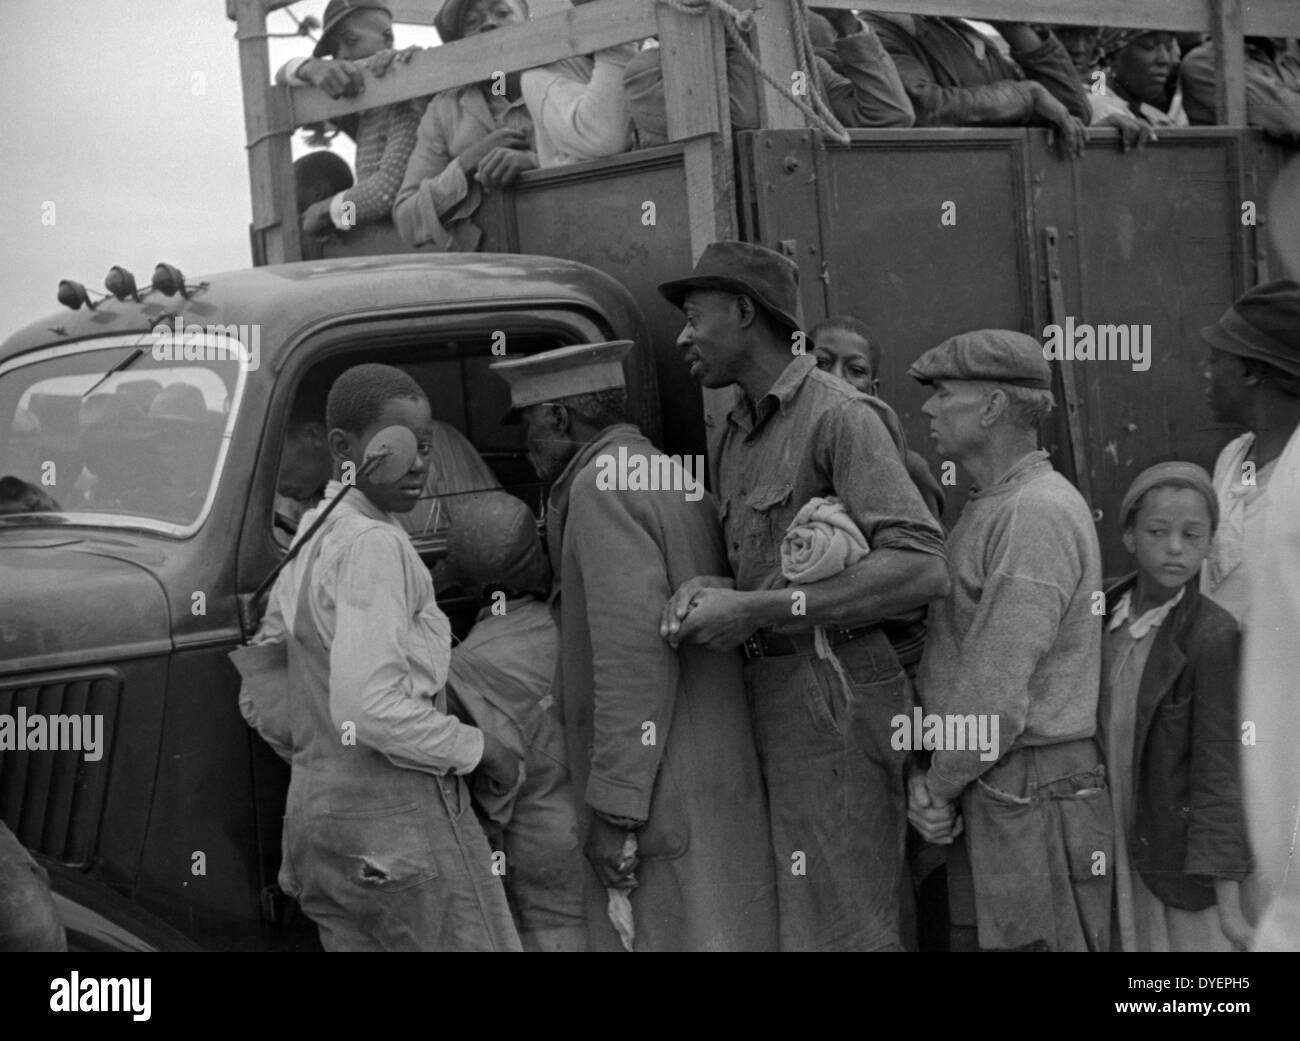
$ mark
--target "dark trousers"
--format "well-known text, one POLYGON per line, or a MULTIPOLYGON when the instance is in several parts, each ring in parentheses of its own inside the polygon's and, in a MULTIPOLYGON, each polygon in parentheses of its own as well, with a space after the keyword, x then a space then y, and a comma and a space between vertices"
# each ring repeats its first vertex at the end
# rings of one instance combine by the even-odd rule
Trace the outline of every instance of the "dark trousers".
POLYGON ((832 664, 810 653, 751 659, 744 668, 760 760, 768 794, 779 901, 781 950, 901 950, 899 904, 904 868, 905 793, 904 766, 908 753, 891 749, 892 717, 912 711, 912 690, 888 641, 878 630, 834 649, 848 681, 847 688, 832 664))

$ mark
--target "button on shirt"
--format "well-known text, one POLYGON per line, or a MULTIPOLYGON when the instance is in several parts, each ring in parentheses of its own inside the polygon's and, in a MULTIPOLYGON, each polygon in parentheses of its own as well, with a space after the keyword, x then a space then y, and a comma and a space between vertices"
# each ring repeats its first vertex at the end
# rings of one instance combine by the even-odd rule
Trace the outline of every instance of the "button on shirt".
POLYGON ((903 461, 904 439, 896 414, 884 402, 860 392, 819 370, 813 357, 806 355, 793 359, 756 406, 744 396, 728 415, 717 449, 715 467, 727 551, 739 591, 766 590, 784 585, 780 564, 780 542, 798 510, 814 496, 837 496, 873 550, 892 548, 944 556, 944 536, 908 474, 903 461))

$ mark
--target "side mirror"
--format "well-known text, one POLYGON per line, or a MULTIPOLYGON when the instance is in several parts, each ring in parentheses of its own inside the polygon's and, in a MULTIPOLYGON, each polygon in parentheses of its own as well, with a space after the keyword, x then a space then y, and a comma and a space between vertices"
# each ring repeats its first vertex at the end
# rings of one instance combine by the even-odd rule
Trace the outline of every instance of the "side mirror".
POLYGON ((367 476, 372 483, 379 485, 393 485, 409 472, 417 456, 418 446, 415 436, 409 428, 395 425, 383 429, 367 444, 363 461, 359 474, 367 476))

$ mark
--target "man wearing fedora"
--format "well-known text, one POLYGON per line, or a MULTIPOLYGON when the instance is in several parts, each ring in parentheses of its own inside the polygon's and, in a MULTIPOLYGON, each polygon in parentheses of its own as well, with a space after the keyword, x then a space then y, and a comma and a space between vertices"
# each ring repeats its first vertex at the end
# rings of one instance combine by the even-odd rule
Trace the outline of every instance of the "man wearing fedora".
POLYGON ((690 276, 660 285, 661 294, 687 314, 678 342, 691 375, 706 388, 738 387, 739 395, 717 438, 712 467, 731 572, 699 570, 666 602, 660 631, 671 646, 745 651, 745 676, 769 798, 783 950, 900 950, 899 900, 905 830, 903 769, 907 753, 891 748, 891 718, 912 711, 912 689, 879 623, 945 594, 947 587, 943 535, 905 469, 902 429, 888 405, 819 370, 810 346, 803 342, 796 265, 762 246, 721 240, 707 247, 690 276), (795 514, 813 497, 837 497, 872 548, 863 560, 829 579, 793 588, 782 578, 780 543, 795 514), (822 627, 845 676, 815 651, 814 627, 822 627))
POLYGON ((1038 424, 1053 408, 1050 368, 1037 339, 1012 330, 982 330, 954 336, 918 358, 908 373, 934 391, 923 407, 939 455, 955 460, 976 486, 947 542, 951 593, 930 607, 928 637, 916 681, 925 712, 945 720, 981 720, 997 738, 988 749, 958 740, 931 750, 928 767, 909 776, 909 817, 926 840, 951 845, 948 861, 951 950, 1095 951, 1108 949, 1111 894, 1112 823, 1103 765, 1095 734, 1101 667, 1101 621, 1092 608, 1102 589, 1100 548, 1090 508, 1038 447, 1038 424))
POLYGON ((624 421, 626 398, 622 360, 633 344, 622 342, 570 346, 492 365, 511 384, 512 416, 523 421, 530 458, 541 480, 553 482, 547 509, 547 538, 559 593, 560 655, 552 690, 558 700, 575 798, 586 804, 578 820, 587 859, 587 921, 590 950, 604 950, 774 950, 777 943, 776 897, 765 803, 738 653, 694 646, 671 649, 659 636, 660 607, 673 589, 696 573, 716 573, 726 566, 716 514, 709 499, 680 488, 642 489, 638 482, 606 480, 613 459, 654 467, 663 457, 635 426, 624 421), (618 890, 629 894, 632 922, 617 929, 610 919, 618 890))
POLYGON ((1202 591, 1236 616, 1243 629, 1241 719, 1253 722, 1257 739, 1242 749, 1248 827, 1258 870, 1245 886, 1246 901, 1259 918, 1255 943, 1256 950, 1294 950, 1300 947, 1300 865, 1296 861, 1294 838, 1300 818, 1300 774, 1292 741, 1300 729, 1300 701, 1295 695, 1300 663, 1300 283, 1284 279, 1254 287, 1241 296, 1216 323, 1200 331, 1211 350, 1206 370, 1207 398, 1215 420, 1247 428, 1222 450, 1213 472, 1222 518, 1202 574, 1202 591))

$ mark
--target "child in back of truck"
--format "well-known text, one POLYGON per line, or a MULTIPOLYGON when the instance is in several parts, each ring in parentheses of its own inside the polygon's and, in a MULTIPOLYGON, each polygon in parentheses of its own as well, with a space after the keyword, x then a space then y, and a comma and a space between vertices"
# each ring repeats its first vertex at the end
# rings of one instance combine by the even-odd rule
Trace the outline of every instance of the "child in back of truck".
POLYGON ((1106 754, 1115 824, 1115 946, 1128 950, 1188 951, 1248 949, 1251 929, 1240 907, 1240 883, 1251 869, 1241 797, 1237 695, 1239 633, 1233 617, 1198 591, 1198 575, 1218 521, 1218 504, 1209 476, 1200 466, 1178 462, 1155 465, 1137 476, 1121 503, 1123 541, 1139 568, 1108 591, 1098 735, 1106 754))
POLYGON ((277 578, 256 644, 283 643, 287 652, 287 689, 271 684, 240 697, 246 719, 293 764, 284 827, 280 885, 316 923, 328 950, 520 950, 520 946, 488 843, 472 811, 465 775, 476 769, 506 791, 517 783, 520 762, 498 739, 447 714, 444 689, 450 654, 450 625, 436 603, 430 575, 394 516, 413 508, 424 488, 432 420, 428 399, 410 376, 390 366, 366 364, 345 371, 330 389, 325 419, 336 471, 321 505, 304 515, 297 539, 306 539, 319 512, 345 488, 340 476, 356 482, 277 578), (374 480, 365 471, 366 447, 379 432, 393 426, 407 427, 420 447, 407 473, 374 480))

